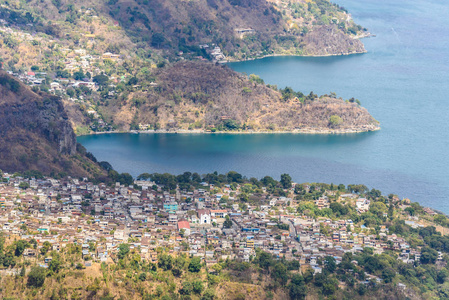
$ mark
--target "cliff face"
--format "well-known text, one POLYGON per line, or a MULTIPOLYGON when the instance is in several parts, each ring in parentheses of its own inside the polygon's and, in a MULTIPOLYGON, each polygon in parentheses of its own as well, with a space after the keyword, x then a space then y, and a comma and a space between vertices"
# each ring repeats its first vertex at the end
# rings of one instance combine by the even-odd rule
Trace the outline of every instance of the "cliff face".
POLYGON ((332 97, 303 96, 300 100, 296 96, 286 97, 279 92, 265 85, 256 77, 249 79, 225 66, 215 65, 210 63, 188 62, 180 62, 155 72, 157 86, 146 91, 139 91, 131 92, 126 99, 116 99, 105 106, 99 107, 104 116, 108 116, 123 129, 135 129, 138 124, 144 124, 153 129, 209 129, 228 130, 243 129, 259 131, 279 130, 286 131, 302 130, 307 131, 328 131, 332 132, 351 131, 366 131, 378 129, 378 123, 365 109, 356 104, 332 97))
POLYGON ((57 97, 46 94, 37 94, 6 73, 0 70, 0 169, 7 171, 13 171, 38 170, 46 174, 52 173, 56 174, 61 173, 83 176, 89 175, 88 170, 83 168, 82 162, 90 166, 92 162, 78 155, 76 137, 69 122, 62 103, 57 97))

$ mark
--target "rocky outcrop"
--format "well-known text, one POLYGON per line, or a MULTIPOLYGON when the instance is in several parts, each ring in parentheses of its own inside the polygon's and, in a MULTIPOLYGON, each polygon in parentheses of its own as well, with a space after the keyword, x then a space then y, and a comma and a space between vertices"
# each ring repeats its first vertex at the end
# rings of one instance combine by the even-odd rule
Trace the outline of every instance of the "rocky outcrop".
POLYGON ((94 163, 77 152, 77 144, 76 137, 59 98, 45 93, 35 93, 15 79, 4 72, 0 70, 0 169, 7 171, 16 171, 37 170, 47 174, 55 174, 62 173, 83 176, 89 175, 88 167, 92 170, 96 168, 94 163))

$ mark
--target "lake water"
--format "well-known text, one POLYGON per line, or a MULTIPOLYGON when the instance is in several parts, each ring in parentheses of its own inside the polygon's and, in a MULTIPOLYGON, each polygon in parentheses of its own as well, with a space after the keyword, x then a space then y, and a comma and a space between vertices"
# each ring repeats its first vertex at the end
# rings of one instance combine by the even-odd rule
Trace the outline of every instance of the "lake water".
POLYGON ((382 130, 371 133, 339 135, 260 134, 252 135, 210 134, 123 134, 88 136, 80 137, 79 141, 100 160, 109 161, 116 170, 137 175, 144 172, 161 172, 180 173, 186 171, 206 172, 235 170, 249 177, 270 175, 279 179, 280 174, 289 173, 296 182, 324 182, 338 184, 362 183, 371 188, 380 189, 384 194, 393 193, 449 213, 449 160, 447 147, 449 139, 449 32, 449 3, 444 1, 339 0, 339 4, 347 8, 355 20, 378 36, 363 40, 368 53, 359 55, 317 58, 275 57, 252 61, 229 64, 236 71, 260 75, 267 83, 276 84, 280 87, 290 86, 305 93, 312 91, 318 94, 333 92, 345 98, 356 97, 381 124, 382 130))

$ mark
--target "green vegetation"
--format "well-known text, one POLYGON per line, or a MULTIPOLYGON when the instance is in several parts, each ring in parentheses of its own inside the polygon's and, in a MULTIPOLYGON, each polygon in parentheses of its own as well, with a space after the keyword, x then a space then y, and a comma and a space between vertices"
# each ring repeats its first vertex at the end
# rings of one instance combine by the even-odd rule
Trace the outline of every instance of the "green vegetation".
POLYGON ((329 120, 329 121, 331 127, 336 127, 342 123, 343 122, 342 118, 337 115, 332 115, 329 120))
POLYGON ((34 287, 39 288, 43 286, 47 273, 46 269, 42 267, 32 267, 30 273, 28 274, 27 285, 31 287, 34 287))

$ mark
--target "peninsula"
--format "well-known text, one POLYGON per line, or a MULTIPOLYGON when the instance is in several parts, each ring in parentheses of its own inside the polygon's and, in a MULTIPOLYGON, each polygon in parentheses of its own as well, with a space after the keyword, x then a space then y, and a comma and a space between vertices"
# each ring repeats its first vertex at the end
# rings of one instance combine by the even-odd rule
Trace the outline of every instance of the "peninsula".
POLYGON ((282 89, 268 85, 255 75, 246 77, 216 63, 234 60, 250 59, 272 55, 292 55, 315 56, 339 55, 366 52, 359 38, 369 35, 365 28, 355 24, 345 9, 327 1, 197 1, 114 1, 105 2, 81 2, 74 4, 57 1, 42 4, 37 1, 30 1, 25 5, 4 4, 0 13, 0 29, 3 45, 0 50, 3 68, 33 89, 61 97, 70 122, 77 135, 105 132, 120 132, 134 130, 201 132, 272 132, 339 133, 371 131, 379 129, 378 122, 354 99, 345 101, 334 94, 319 96, 312 93, 304 95, 288 88, 282 89))

